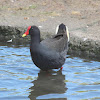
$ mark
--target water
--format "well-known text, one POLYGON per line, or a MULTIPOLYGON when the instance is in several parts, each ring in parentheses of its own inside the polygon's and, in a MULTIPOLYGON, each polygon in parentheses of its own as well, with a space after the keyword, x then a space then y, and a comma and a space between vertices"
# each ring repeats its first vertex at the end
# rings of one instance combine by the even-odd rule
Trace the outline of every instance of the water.
POLYGON ((62 71, 56 70, 51 71, 47 72, 40 71, 33 63, 31 60, 29 49, 29 46, 23 47, 25 46, 17 46, 14 45, 10 46, 0 46, 0 100, 46 100, 100 100, 100 62, 96 61, 91 61, 86 59, 82 59, 78 57, 73 57, 69 55, 68 55, 62 71))

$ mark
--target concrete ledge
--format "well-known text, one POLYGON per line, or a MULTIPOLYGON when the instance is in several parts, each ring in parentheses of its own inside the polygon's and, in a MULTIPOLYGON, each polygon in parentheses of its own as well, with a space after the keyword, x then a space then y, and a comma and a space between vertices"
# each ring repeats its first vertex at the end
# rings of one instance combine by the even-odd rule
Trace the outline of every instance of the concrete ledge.
MULTIPOLYGON (((84 35, 79 36, 81 35, 78 36, 74 33, 76 32, 72 33, 71 34, 70 39, 69 52, 70 54, 74 54, 78 56, 87 58, 96 59, 100 61, 100 41, 98 41, 91 39, 87 37, 88 38, 84 37, 82 36, 84 35)), ((78 35, 78 32, 77 33, 78 35)))

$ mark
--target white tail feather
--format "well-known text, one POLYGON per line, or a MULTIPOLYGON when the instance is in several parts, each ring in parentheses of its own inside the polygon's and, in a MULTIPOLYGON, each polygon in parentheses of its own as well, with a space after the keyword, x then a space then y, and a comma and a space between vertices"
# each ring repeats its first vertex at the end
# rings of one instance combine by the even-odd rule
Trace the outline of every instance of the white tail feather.
POLYGON ((66 29, 68 40, 69 43, 69 34, 68 27, 66 25, 66 29))
POLYGON ((58 32, 59 25, 57 25, 56 29, 56 33, 55 34, 59 33, 58 32))

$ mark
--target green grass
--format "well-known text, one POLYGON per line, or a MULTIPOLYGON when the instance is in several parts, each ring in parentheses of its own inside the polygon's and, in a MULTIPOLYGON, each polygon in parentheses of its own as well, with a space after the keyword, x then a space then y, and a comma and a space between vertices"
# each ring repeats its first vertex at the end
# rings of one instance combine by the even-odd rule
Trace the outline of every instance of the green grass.
POLYGON ((37 8, 37 5, 33 4, 34 5, 30 5, 29 8, 29 9, 33 9, 37 8))

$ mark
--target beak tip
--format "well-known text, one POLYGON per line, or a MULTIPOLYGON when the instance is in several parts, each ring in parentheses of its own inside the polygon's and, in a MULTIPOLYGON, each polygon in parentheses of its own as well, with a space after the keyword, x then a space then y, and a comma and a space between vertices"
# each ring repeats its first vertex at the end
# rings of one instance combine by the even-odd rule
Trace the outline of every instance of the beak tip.
POLYGON ((26 35, 27 34, 23 34, 22 37, 25 37, 26 35))

